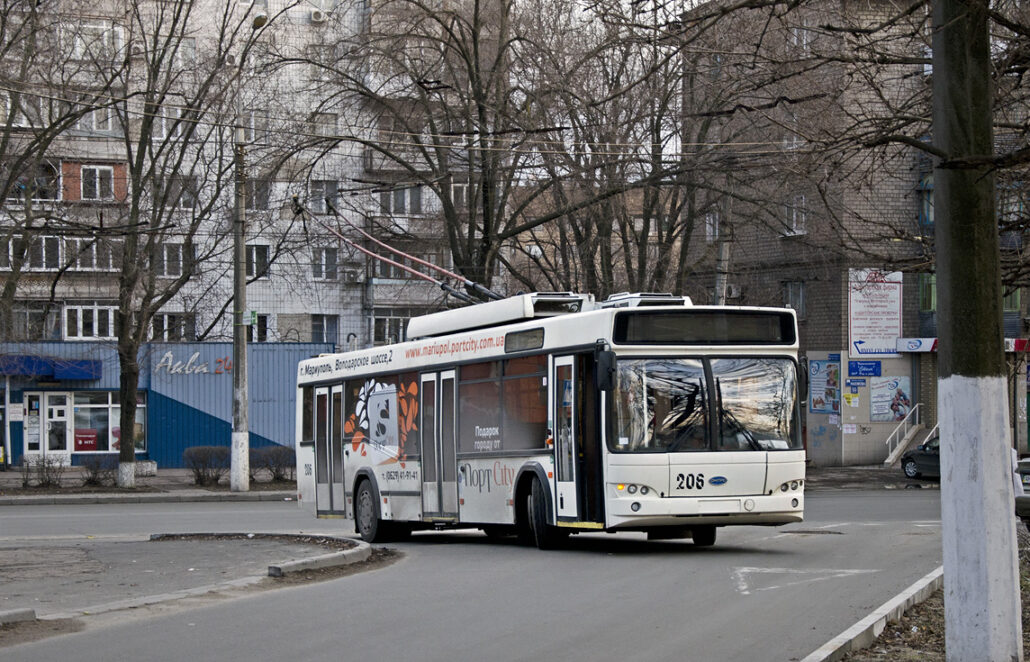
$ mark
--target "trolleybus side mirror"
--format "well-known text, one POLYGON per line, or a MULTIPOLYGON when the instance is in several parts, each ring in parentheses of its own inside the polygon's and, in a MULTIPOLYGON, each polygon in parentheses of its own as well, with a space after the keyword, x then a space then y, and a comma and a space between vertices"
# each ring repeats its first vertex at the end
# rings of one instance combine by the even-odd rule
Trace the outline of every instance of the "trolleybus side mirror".
POLYGON ((614 388, 615 380, 615 353, 606 349, 602 343, 598 343, 595 347, 595 386, 602 391, 609 391, 614 388))

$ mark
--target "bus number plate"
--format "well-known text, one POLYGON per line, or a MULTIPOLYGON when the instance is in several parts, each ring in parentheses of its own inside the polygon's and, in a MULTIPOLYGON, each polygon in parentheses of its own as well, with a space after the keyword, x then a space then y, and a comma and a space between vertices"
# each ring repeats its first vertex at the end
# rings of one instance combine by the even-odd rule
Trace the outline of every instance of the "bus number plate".
POLYGON ((691 473, 681 473, 676 475, 675 481, 677 490, 699 490, 703 489, 705 482, 705 478, 703 473, 699 473, 695 474, 691 473))

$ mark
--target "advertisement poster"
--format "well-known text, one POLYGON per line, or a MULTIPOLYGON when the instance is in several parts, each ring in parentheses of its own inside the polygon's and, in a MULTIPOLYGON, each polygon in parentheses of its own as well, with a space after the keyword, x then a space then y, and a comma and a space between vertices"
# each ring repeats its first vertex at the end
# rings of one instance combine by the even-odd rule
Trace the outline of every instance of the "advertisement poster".
MULTIPOLYGON (((897 339, 902 336, 902 272, 888 272, 872 269, 854 269, 849 271, 849 349, 852 356, 897 355, 897 339)), ((856 376, 865 376, 861 374, 850 373, 856 376)))
POLYGON ((840 412, 840 361, 812 360, 809 363, 809 409, 810 413, 829 414, 836 414, 840 412))
POLYGON ((885 377, 883 378, 871 378, 870 383, 870 420, 874 422, 902 421, 912 408, 910 377, 885 377))
POLYGON ((98 450, 98 430, 90 428, 76 428, 74 431, 74 451, 94 451, 98 450))

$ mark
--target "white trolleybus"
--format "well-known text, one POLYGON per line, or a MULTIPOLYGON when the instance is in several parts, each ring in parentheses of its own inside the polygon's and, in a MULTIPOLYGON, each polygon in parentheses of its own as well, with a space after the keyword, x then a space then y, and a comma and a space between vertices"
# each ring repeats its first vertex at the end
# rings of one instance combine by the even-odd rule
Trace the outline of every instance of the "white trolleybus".
POLYGON ((671 295, 619 295, 601 304, 579 294, 533 293, 411 319, 408 342, 304 360, 299 364, 297 407, 298 497, 320 517, 354 517, 357 532, 367 541, 387 540, 426 528, 481 528, 489 535, 515 534, 544 549, 559 544, 567 534, 588 531, 644 531, 651 538, 691 537, 695 545, 714 545, 717 527, 732 525, 780 525, 803 520, 805 459, 800 433, 797 321, 791 309, 701 306, 671 295))

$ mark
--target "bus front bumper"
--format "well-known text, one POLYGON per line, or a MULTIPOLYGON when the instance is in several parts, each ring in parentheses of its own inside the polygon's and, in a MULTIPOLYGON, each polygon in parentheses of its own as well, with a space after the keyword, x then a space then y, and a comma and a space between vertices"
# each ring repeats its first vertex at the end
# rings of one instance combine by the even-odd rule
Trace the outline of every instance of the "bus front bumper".
POLYGON ((610 501, 607 517, 608 529, 633 529, 642 527, 708 525, 776 525, 803 521, 804 494, 801 490, 771 495, 762 495, 702 498, 642 496, 620 498, 610 501))

